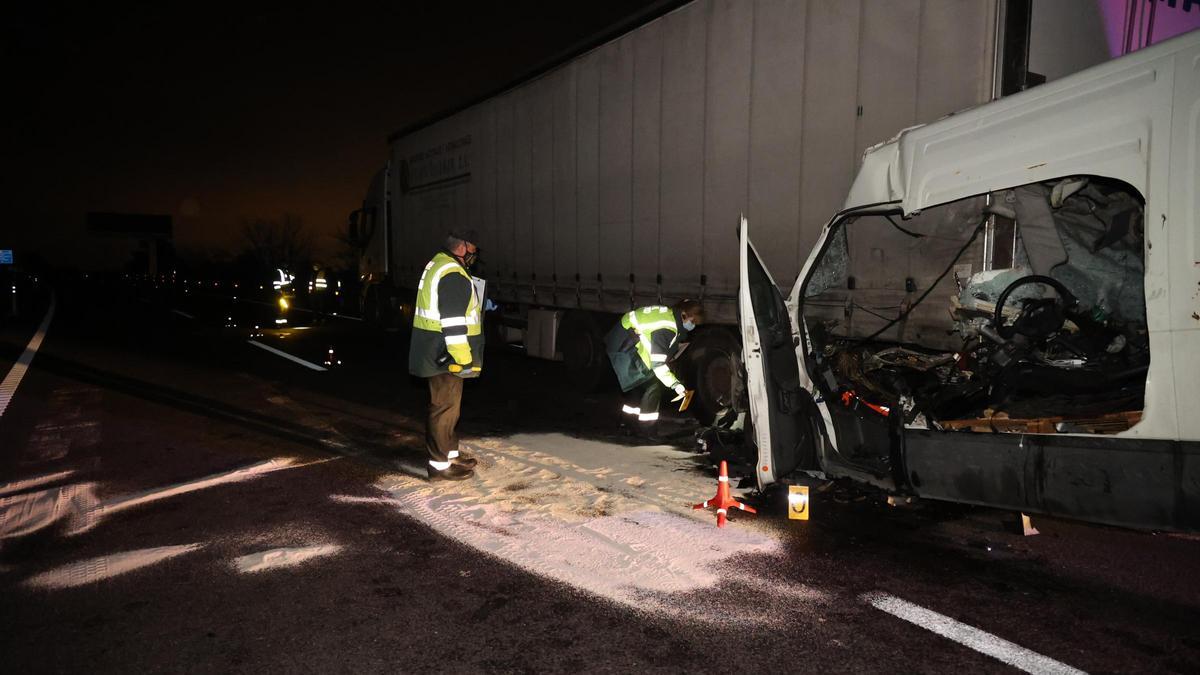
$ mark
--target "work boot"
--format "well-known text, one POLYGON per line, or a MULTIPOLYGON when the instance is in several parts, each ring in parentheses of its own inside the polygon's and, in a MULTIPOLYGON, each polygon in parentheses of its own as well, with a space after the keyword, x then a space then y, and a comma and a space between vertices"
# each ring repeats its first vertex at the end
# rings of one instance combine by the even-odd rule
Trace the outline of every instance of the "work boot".
POLYGON ((427 464, 428 474, 428 478, 430 482, 441 481, 462 481, 474 477, 474 470, 452 463, 449 468, 442 470, 437 470, 427 464))
POLYGON ((479 464, 477 459, 474 455, 460 450, 458 455, 450 460, 453 464, 468 469, 473 469, 479 464))

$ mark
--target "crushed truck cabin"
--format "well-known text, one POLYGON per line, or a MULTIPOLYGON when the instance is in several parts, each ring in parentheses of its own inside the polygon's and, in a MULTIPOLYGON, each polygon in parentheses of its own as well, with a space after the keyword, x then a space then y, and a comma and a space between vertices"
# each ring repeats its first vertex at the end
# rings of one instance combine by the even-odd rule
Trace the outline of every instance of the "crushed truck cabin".
POLYGON ((850 478, 896 493, 1147 528, 1200 530, 1200 327, 1188 317, 1197 310, 1200 252, 1200 31, 1035 88, 913 129, 868 150, 843 210, 829 222, 785 303, 749 239, 749 225, 743 220, 742 330, 758 484, 765 487, 795 472, 850 478))

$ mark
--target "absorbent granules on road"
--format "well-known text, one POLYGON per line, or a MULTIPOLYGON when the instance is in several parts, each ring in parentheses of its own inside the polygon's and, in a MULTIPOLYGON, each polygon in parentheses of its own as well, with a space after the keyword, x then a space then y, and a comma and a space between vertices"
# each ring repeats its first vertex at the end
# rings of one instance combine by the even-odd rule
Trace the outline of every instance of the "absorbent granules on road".
POLYGON ((233 565, 239 572, 246 573, 258 572, 270 569, 295 566, 311 559, 335 554, 341 551, 342 546, 335 544, 322 544, 309 546, 276 548, 240 556, 233 561, 233 565))
MULTIPOLYGON (((697 497, 713 491, 715 480, 695 464, 695 455, 666 446, 624 447, 552 434, 473 440, 467 445, 482 462, 475 479, 453 484, 433 483, 406 474, 386 476, 378 485, 388 496, 376 500, 335 496, 340 501, 376 501, 389 504, 447 536, 537 574, 639 610, 717 621, 762 619, 749 605, 731 615, 726 608, 708 608, 704 591, 723 581, 751 584, 728 567, 734 556, 780 553, 779 539, 744 517, 721 531, 714 527, 710 516, 696 514, 690 507, 697 497)), ((800 588, 791 590, 797 599, 820 600, 821 593, 800 588)))

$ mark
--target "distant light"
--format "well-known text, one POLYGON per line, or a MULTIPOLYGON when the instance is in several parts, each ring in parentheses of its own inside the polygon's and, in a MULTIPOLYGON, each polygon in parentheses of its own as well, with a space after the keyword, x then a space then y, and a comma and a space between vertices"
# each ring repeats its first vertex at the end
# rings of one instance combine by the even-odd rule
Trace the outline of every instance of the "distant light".
POLYGON ((279 318, 281 319, 276 319, 275 322, 277 324, 286 324, 288 319, 284 318, 279 318))
POLYGON ((280 297, 278 302, 281 309, 286 310, 290 307, 285 297, 280 297))

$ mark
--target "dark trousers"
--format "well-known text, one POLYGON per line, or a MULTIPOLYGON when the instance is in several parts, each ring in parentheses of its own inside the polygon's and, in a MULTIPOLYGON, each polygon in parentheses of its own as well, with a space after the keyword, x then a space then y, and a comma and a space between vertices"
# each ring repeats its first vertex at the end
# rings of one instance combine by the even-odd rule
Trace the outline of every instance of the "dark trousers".
MULTIPOLYGON (((643 385, 635 388, 626 393, 626 405, 640 409, 640 418, 658 413, 662 396, 665 388, 657 378, 650 380, 643 385)), ((652 423, 656 420, 638 419, 643 423, 652 423)))
POLYGON ((427 421, 426 446, 431 461, 440 462, 449 462, 449 452, 458 450, 458 439, 455 430, 460 414, 463 385, 463 379, 448 373, 442 373, 429 378, 430 403, 427 421))

